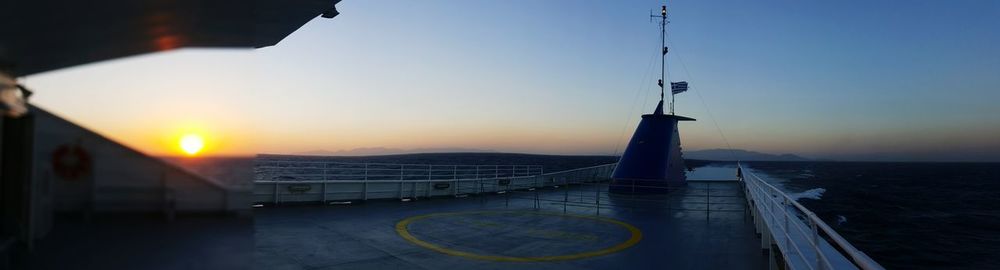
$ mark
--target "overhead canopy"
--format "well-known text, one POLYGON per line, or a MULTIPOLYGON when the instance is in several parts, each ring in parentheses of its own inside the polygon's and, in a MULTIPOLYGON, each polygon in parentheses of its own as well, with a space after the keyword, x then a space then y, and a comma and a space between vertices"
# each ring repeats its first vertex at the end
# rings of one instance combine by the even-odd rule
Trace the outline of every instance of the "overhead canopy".
POLYGON ((0 68, 10 69, 15 77, 121 57, 186 47, 260 48, 274 45, 312 19, 321 14, 329 18, 338 15, 334 5, 341 0, 109 0, 91 1, 69 0, 14 0, 0 2, 0 68))

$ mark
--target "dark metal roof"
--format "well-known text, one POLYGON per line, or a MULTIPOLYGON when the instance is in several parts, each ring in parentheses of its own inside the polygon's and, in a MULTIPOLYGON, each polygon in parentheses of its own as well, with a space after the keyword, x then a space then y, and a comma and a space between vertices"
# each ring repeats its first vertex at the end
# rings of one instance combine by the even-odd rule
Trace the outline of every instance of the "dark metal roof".
POLYGON ((316 16, 332 17, 338 14, 334 5, 341 0, 112 0, 90 1, 58 0, 15 0, 0 2, 0 68, 10 68, 14 76, 23 76, 56 69, 122 57, 185 47, 261 48, 274 45, 316 16))

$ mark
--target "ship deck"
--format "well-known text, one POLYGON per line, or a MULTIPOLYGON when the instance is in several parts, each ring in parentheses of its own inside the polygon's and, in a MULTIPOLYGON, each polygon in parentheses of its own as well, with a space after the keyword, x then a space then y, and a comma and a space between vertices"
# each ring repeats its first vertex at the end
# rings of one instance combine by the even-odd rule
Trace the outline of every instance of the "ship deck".
POLYGON ((627 195, 607 194, 607 184, 588 184, 541 188, 500 194, 492 193, 459 198, 439 197, 404 202, 396 200, 373 200, 345 205, 311 205, 266 207, 255 210, 255 264, 261 269, 620 269, 761 269, 767 268, 767 256, 762 250, 739 183, 732 181, 690 181, 688 185, 664 195, 627 195))

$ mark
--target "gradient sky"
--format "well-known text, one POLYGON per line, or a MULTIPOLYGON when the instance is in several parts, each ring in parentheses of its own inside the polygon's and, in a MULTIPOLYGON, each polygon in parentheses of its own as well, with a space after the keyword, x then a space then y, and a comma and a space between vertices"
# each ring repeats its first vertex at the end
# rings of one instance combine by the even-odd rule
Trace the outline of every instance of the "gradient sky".
MULTIPOLYGON (((336 5, 342 14, 331 20, 318 17, 274 47, 255 50, 187 49, 86 65, 22 78, 22 82, 36 91, 33 103, 151 155, 177 155, 177 139, 186 132, 202 133, 207 139, 206 155, 241 155, 378 147, 401 148, 461 148, 552 154, 616 154, 628 139, 641 113, 652 112, 657 95, 655 85, 659 40, 657 26, 648 16, 662 1, 372 1, 347 0, 336 5)), ((693 90, 677 96, 678 113, 700 120, 681 124, 684 149, 726 148, 706 107, 734 148, 850 160, 1000 160, 1000 1, 670 1, 668 80, 689 80, 693 90)))

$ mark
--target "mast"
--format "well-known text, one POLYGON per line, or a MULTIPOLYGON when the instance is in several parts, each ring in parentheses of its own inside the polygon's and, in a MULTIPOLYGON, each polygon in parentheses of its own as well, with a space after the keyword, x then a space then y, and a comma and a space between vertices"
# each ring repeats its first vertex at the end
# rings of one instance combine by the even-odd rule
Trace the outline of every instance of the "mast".
MULTIPOLYGON (((667 22, 666 11, 666 7, 664 4, 661 8, 661 14, 658 16, 651 15, 651 17, 656 17, 661 19, 661 46, 662 50, 661 59, 661 77, 658 82, 659 87, 661 88, 660 101, 661 105, 664 101, 665 93, 665 87, 667 84, 665 80, 665 64, 666 56, 668 49, 665 44, 665 30, 667 22)), ((669 111, 672 116, 674 113, 674 98, 672 92, 671 99, 669 106, 669 111)))

